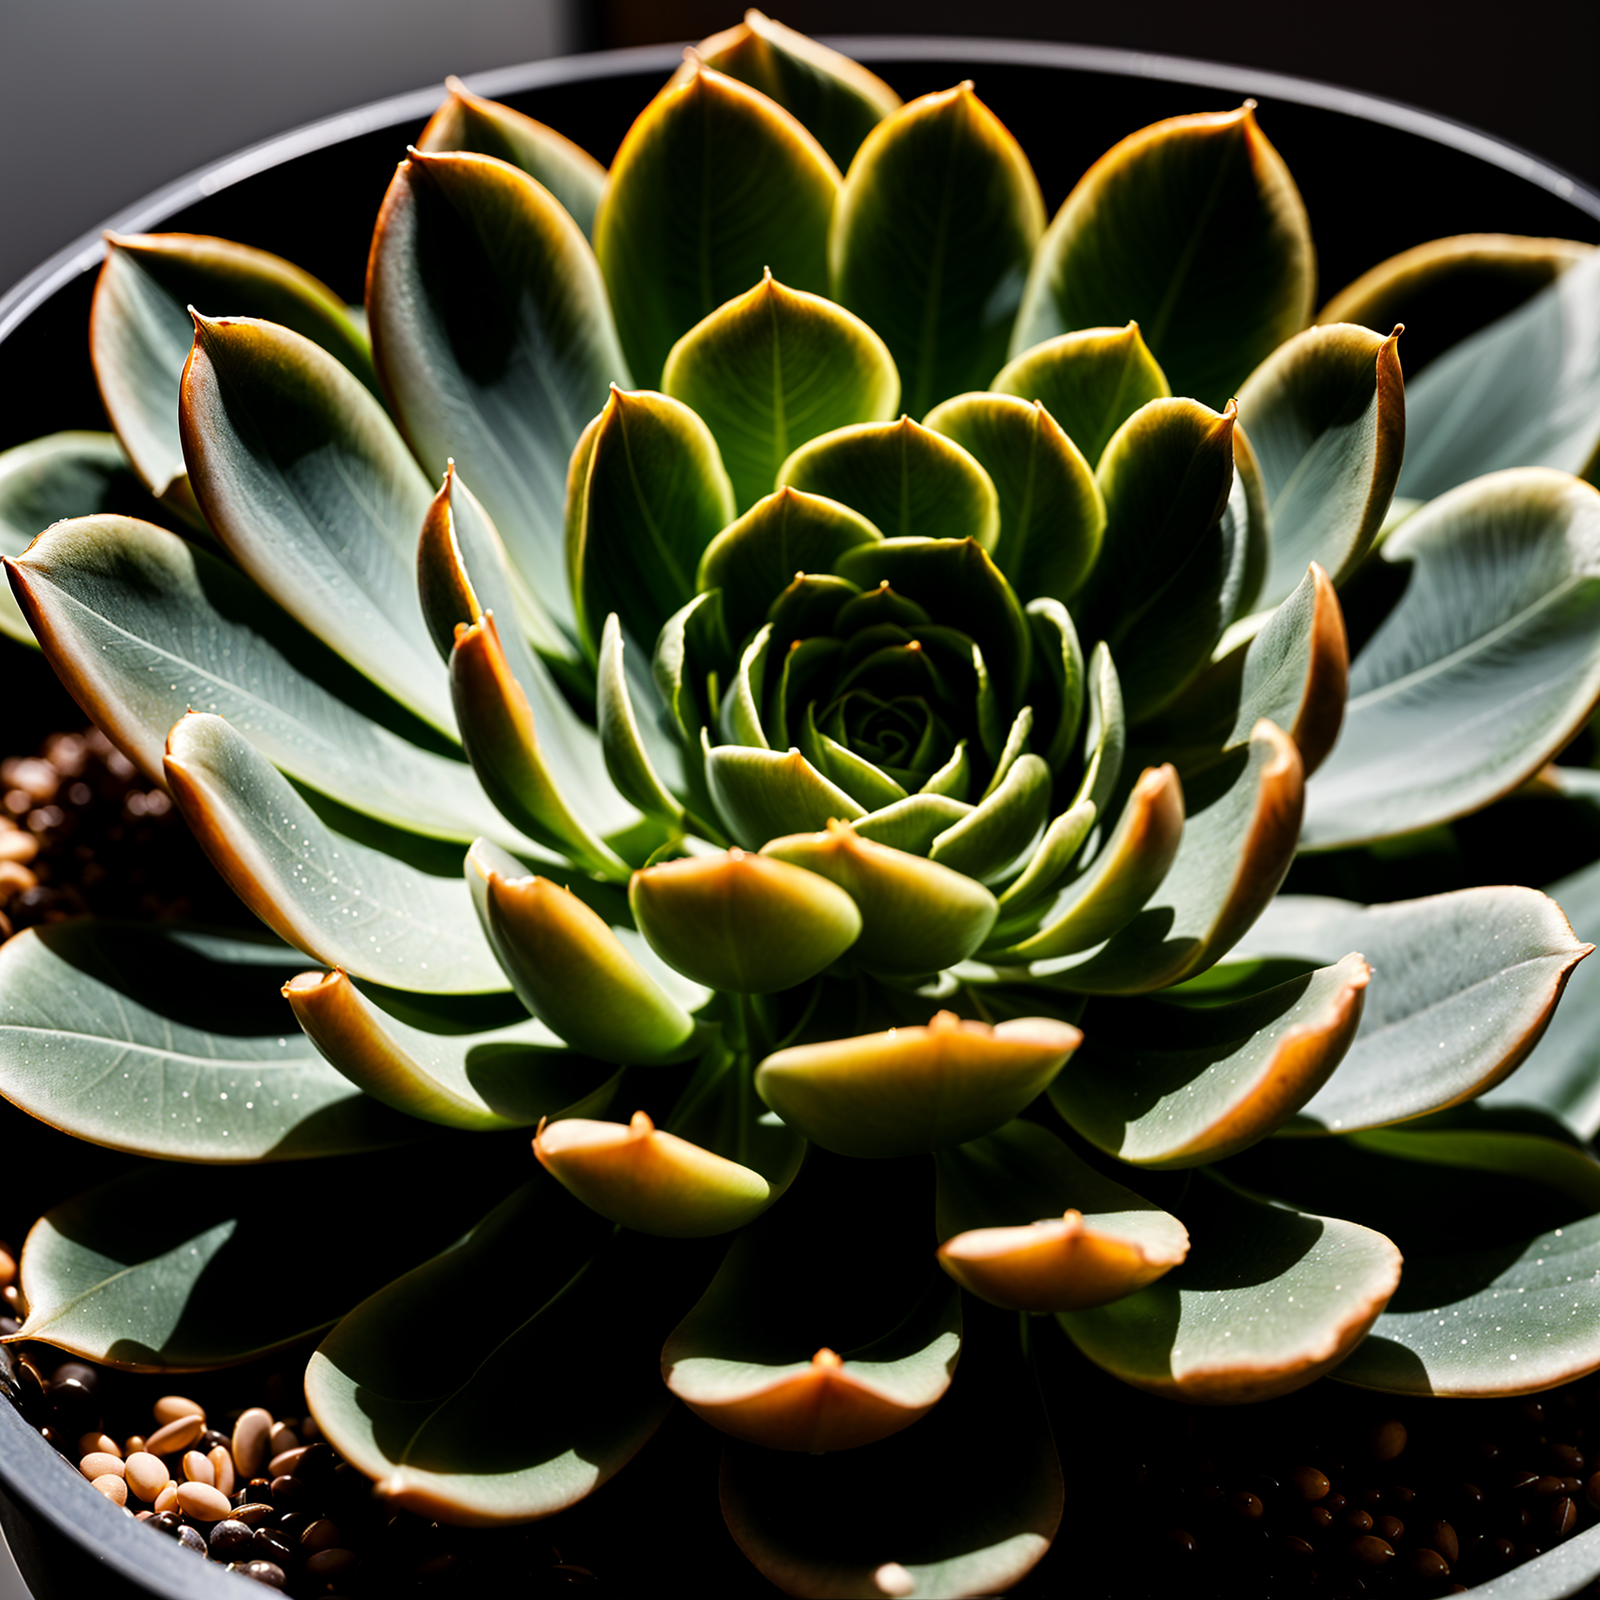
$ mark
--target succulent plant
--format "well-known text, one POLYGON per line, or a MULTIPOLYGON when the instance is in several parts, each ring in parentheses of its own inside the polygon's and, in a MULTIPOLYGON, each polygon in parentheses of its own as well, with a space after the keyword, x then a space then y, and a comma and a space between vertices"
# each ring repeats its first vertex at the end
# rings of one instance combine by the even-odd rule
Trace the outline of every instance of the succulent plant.
POLYGON ((532 1519, 572 1505, 629 1461, 678 1399, 726 1436, 721 1498, 733 1535, 762 1572, 794 1594, 993 1593, 1037 1562, 1061 1518, 1061 1479, 1036 1370, 1079 1358, 1160 1395, 1229 1403, 1282 1394, 1325 1373, 1404 1393, 1533 1390, 1600 1365, 1600 1303, 1568 1286, 1598 1275, 1600 1166, 1580 1145, 1583 1045, 1535 1112, 1477 1100, 1528 1056, 1585 946, 1542 893, 1484 886, 1380 906, 1279 892, 1300 849, 1373 867, 1527 783, 1582 730, 1600 692, 1600 492, 1599 255, 1586 246, 1485 236, 1435 242, 1375 268, 1313 320, 1314 258, 1305 207, 1249 104, 1133 132, 1088 171, 1051 222, 1025 154, 968 83, 905 104, 865 69, 755 14, 705 44, 639 116, 607 172, 556 133, 456 86, 390 184, 371 246, 364 321, 293 265, 242 244, 181 235, 109 238, 89 334, 113 436, 58 434, 0 456, 0 520, 28 550, 7 562, 25 633, 130 760, 164 788, 266 933, 70 922, 17 936, 0 951, 0 1092, 57 1128, 155 1160, 45 1217, 26 1244, 27 1337, 127 1367, 219 1365, 330 1327, 306 1374, 319 1426, 395 1505, 475 1525, 532 1519), (187 1164, 287 1163, 285 1207, 343 1221, 360 1249, 301 1268, 295 1297, 238 1303, 258 1223, 229 1184, 195 1184, 187 1164), (415 1360, 415 1325, 452 1305, 453 1371, 415 1360), (1399 317, 1439 351, 1403 393, 1399 317))

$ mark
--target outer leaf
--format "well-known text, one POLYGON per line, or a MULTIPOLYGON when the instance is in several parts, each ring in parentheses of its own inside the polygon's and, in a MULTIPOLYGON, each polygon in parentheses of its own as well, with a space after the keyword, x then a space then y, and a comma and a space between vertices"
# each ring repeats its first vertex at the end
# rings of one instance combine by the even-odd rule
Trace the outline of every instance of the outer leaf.
POLYGON ((660 1385, 655 1356, 660 1340, 694 1292, 698 1251, 613 1231, 541 1174, 488 1215, 461 1243, 364 1301, 326 1338, 307 1364, 306 1399, 327 1440, 377 1483, 377 1492, 390 1506, 448 1522, 484 1526, 548 1515, 586 1496, 629 1461, 663 1419, 671 1399, 660 1385), (454 1335, 457 1359, 447 1372, 416 1360, 412 1331, 428 1307, 448 1303, 475 1307, 454 1335), (595 1407, 591 1396, 603 1390, 608 1403, 595 1407))
MULTIPOLYGON (((1337 1075, 1303 1107, 1287 1131, 1299 1133, 1343 1132, 1397 1122, 1464 1102, 1507 1077, 1537 1044, 1577 963, 1592 948, 1577 943, 1557 904, 1529 888, 1474 888, 1390 905, 1364 907, 1337 900, 1291 895, 1276 898, 1246 938, 1243 959, 1279 956, 1325 964, 1339 951, 1359 949, 1376 970, 1359 1031, 1337 1075)), ((1525 1100, 1519 1077, 1506 1086, 1508 1100, 1525 1100)))
POLYGON ((1171 118, 1121 140, 1082 177, 1052 222, 1035 255, 1012 341, 1013 355, 1060 333, 1136 322, 1174 392, 1220 408, 1252 369, 1310 319, 1315 270, 1308 219, 1287 167, 1256 124, 1253 101, 1236 111, 1171 118))
POLYGON ((1571 267, 1526 304, 1449 350, 1412 383, 1407 399, 1409 442, 1397 492, 1409 498, 1429 499, 1492 469, 1540 465, 1587 475, 1600 445, 1600 251, 1571 267))
POLYGON ((1105 506, 1084 456, 1041 403, 1030 405, 1006 396, 970 394, 949 399, 929 413, 927 426, 959 442, 983 467, 996 486, 1000 504, 1000 533, 992 552, 996 564, 1025 602, 1045 597, 1066 601, 1078 590, 1097 556, 1106 521, 1105 506))
POLYGON ((1138 1166, 1187 1167, 1224 1158, 1272 1134, 1327 1083, 1344 1057, 1359 1024, 1371 967, 1357 954, 1246 1000, 1192 1011, 1153 1001, 1099 1009, 1089 1032, 1090 1043, 1072 1069, 1051 1085, 1051 1102, 1074 1128, 1109 1154, 1138 1166))
POLYGON ((667 358, 660 383, 665 392, 691 407, 710 428, 734 486, 741 512, 772 491, 780 467, 795 449, 817 436, 848 425, 890 421, 900 398, 900 378, 886 345, 866 323, 820 295, 796 292, 775 281, 769 269, 756 287, 719 307, 676 342, 667 358))
POLYGON ((24 1245, 23 1270, 28 1296, 27 1334, 84 1359, 135 1370, 183 1371, 242 1362, 290 1344, 335 1321, 366 1295, 451 1243, 503 1186, 512 1167, 509 1147, 486 1148, 485 1141, 435 1138, 399 1151, 353 1154, 302 1163, 266 1209, 247 1203, 230 1183, 197 1183, 194 1169, 167 1163, 142 1165, 51 1210, 33 1226, 24 1245), (257 1292, 262 1256, 279 1247, 284 1226, 312 1235, 354 1194, 382 1195, 395 1225, 371 1230, 358 1251, 313 1251, 297 1266, 295 1295, 263 1298, 257 1292), (421 1189, 410 1181, 422 1162, 436 1181, 421 1189))
POLYGON ((517 166, 541 184, 575 220, 586 235, 592 237, 594 216, 606 183, 606 169, 586 151, 555 130, 504 105, 473 95, 457 77, 446 77, 447 98, 418 137, 414 148, 421 153, 473 152, 517 166))
POLYGON ((1150 1393, 1203 1404, 1255 1401, 1295 1391, 1341 1363, 1357 1347, 1400 1282, 1401 1255, 1384 1236, 1364 1227, 1257 1199, 1206 1173, 1192 1186, 1183 1212, 1192 1240, 1186 1262, 1150 1286, 1107 1307, 1063 1315, 1060 1320, 1075 1344, 1104 1369, 1150 1393))
POLYGON ((1336 586, 1352 573, 1368 551, 1387 515, 1406 446, 1406 402, 1395 333, 1386 338, 1349 324, 1308 329, 1279 348, 1252 374, 1239 393, 1239 421, 1248 430, 1267 495, 1272 536, 1272 563, 1260 604, 1271 607, 1293 590, 1313 560, 1326 568, 1336 586))
POLYGON ((298 620, 396 698, 440 729, 452 730, 445 678, 428 643, 415 589, 415 540, 433 496, 379 403, 334 359, 308 340, 272 324, 245 319, 197 320, 195 346, 184 372, 180 424, 192 487, 209 523, 244 571, 298 620))
POLYGON ((319 961, 389 986, 431 993, 503 991, 508 984, 479 930, 465 885, 457 878, 439 878, 329 828, 261 754, 219 717, 195 712, 176 724, 168 744, 166 778, 177 804, 208 855, 246 904, 281 936, 319 961))
POLYGON ((175 927, 79 920, 27 930, 0 948, 0 1091, 43 1121, 95 1143, 164 1159, 226 1163, 333 1155, 408 1142, 423 1134, 422 1126, 361 1093, 316 1054, 277 991, 301 963, 297 954, 269 939, 224 936, 175 927))
POLYGON ((798 291, 827 292, 827 236, 839 179, 837 167, 800 123, 768 97, 696 62, 691 73, 668 83, 633 124, 612 162, 610 186, 597 214, 594 241, 627 357, 640 382, 654 386, 673 343, 703 318, 760 279, 765 269, 798 291))
POLYGON ((597 1062, 570 1053, 562 1039, 536 1020, 467 1019, 434 1013, 394 996, 384 1005, 362 991, 344 972, 301 973, 282 989, 302 1029, 332 1065, 376 1099, 429 1122, 472 1130, 530 1126, 549 1116, 578 1115, 603 1110, 614 1086, 597 1062))
MULTIPOLYGON (((19 557, 37 534, 59 520, 99 513, 139 514, 153 509, 136 474, 132 471, 114 434, 74 431, 49 435, 0 453, 0 556, 19 557)), ((38 642, 8 588, 0 591, 0 632, 31 647, 38 642)))
POLYGON ((1349 702, 1339 743, 1310 788, 1303 846, 1323 849, 1417 829, 1474 810, 1519 785, 1570 739, 1600 694, 1600 491, 1557 472, 1529 468, 1482 478, 1427 506, 1385 542, 1383 560, 1410 565, 1405 593, 1352 665, 1349 702))
POLYGON ((271 603, 237 570, 161 528, 122 517, 94 516, 53 527, 11 569, 13 584, 52 664, 80 702, 147 777, 163 783, 163 756, 169 728, 190 708, 219 713, 289 776, 346 806, 409 831, 465 842, 483 831, 520 848, 520 836, 496 813, 467 764, 421 747, 372 715, 394 722, 393 706, 271 603))
POLYGON ((919 417, 948 396, 981 387, 1002 361, 1028 263, 1045 223, 1043 201, 1030 165, 1014 137, 975 95, 970 81, 950 90, 923 96, 890 115, 867 135, 841 189, 828 250, 834 296, 881 332, 901 372, 907 412, 919 417))
POLYGON ((1121 425, 1148 401, 1172 395, 1165 376, 1144 342, 1136 321, 1121 328, 1093 328, 1057 335, 1026 349, 1009 362, 988 385, 991 390, 1041 402, 1090 464, 1097 464, 1107 443, 1121 425))
POLYGON ((225 240, 187 234, 107 236, 106 258, 97 281, 90 321, 90 347, 102 401, 133 466, 152 494, 192 523, 204 524, 188 478, 178 426, 177 397, 194 336, 191 306, 211 315, 257 317, 283 325, 320 345, 371 389, 376 390, 370 349, 338 298, 319 281, 281 257, 225 240))
POLYGON ((792 113, 816 138, 841 172, 848 168, 860 142, 877 122, 900 106, 899 96, 884 82, 855 61, 753 10, 746 10, 744 23, 703 40, 695 52, 707 65, 758 90, 792 113))
POLYGON ((547 190, 527 175, 485 155, 414 155, 397 170, 379 215, 369 267, 367 295, 377 363, 402 428, 423 465, 437 473, 452 456, 488 511, 543 614, 536 638, 556 655, 576 627, 562 566, 562 522, 568 461, 584 425, 604 404, 610 383, 630 383, 596 261, 580 230, 547 190))

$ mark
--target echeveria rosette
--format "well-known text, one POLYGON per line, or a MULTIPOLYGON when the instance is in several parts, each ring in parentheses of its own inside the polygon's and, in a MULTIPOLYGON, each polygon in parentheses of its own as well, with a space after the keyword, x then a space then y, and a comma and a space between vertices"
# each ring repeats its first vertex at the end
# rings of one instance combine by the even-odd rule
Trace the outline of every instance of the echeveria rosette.
MULTIPOLYGON (((112 240, 96 309, 94 354, 116 441, 65 435, 0 457, 0 517, 54 526, 10 567, 21 611, 78 699, 178 806, 276 942, 90 925, 23 935, 0 954, 0 1089, 80 1137, 166 1160, 298 1160, 301 1193, 329 1192, 350 1163, 451 1173, 410 1253, 309 1297, 330 1332, 307 1375, 323 1431, 401 1507, 481 1525, 553 1513, 593 1490, 641 1448, 675 1396, 726 1435, 723 1509, 744 1550, 791 1593, 993 1593, 1037 1561, 1061 1516, 1061 1474, 1030 1362, 1060 1362, 1058 1327, 1094 1362, 1151 1392, 1207 1401, 1263 1399, 1331 1370, 1383 1388, 1535 1387, 1600 1364, 1600 1316, 1573 1317, 1561 1350, 1515 1371, 1433 1348, 1424 1309, 1457 1281, 1405 1209, 1416 1172, 1502 1173, 1588 1250, 1594 1167, 1559 1136, 1460 1110, 1528 1054, 1584 947, 1543 895, 1499 888, 1370 908, 1277 893, 1302 841, 1330 849, 1442 823, 1521 784, 1573 734, 1600 693, 1600 494, 1570 473, 1593 467, 1600 354, 1585 344, 1543 402, 1529 398, 1596 276, 1583 250, 1446 241, 1355 284, 1316 327, 1305 209, 1251 108, 1154 124, 1109 151, 1050 221, 1024 153, 968 83, 906 104, 863 69, 757 15, 704 45, 637 120, 608 174, 553 132, 455 86, 385 198, 366 278, 372 349, 324 289, 278 259, 216 240, 112 240), (1422 322, 1457 274, 1540 290, 1502 324, 1456 328, 1407 403, 1394 322, 1422 322), (1482 375, 1481 394, 1521 408, 1514 468, 1468 483, 1444 384, 1482 375), (412 1361, 406 1329, 445 1300, 462 1307, 450 1393, 412 1361), (1402 446, 1430 503, 1396 528, 1402 446), (1364 623, 1352 663, 1336 586, 1355 583, 1364 623), (868 1484, 909 1486, 892 1513, 868 1484)), ((29 1336, 132 1365, 241 1359, 303 1324, 173 1342, 227 1279, 228 1193, 108 1278, 132 1193, 165 1194, 160 1166, 84 1197, 24 1252, 29 1336)), ((1504 1281, 1536 1296, 1550 1287, 1518 1258, 1504 1281)))

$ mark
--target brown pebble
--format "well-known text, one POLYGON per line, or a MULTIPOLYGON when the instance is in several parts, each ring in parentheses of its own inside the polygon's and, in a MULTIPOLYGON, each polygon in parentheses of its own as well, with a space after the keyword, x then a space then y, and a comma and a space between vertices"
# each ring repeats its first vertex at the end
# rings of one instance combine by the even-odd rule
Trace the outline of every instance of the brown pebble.
POLYGON ((147 1442, 145 1436, 137 1435, 132 1435, 124 1440, 122 1449, 124 1457, 145 1451, 147 1442))
POLYGON ((1564 1487, 1563 1479, 1557 1476, 1545 1475, 1540 1477, 1531 1485, 1530 1492, 1541 1498, 1546 1498, 1562 1494, 1564 1487))
POLYGON ((1296 1535, 1286 1534, 1279 1539, 1279 1547, 1289 1554, 1297 1558, 1307 1558, 1315 1554, 1315 1547, 1308 1541, 1296 1535))
POLYGON ((332 1547, 316 1551, 305 1560, 302 1570, 309 1576, 318 1579, 328 1579, 351 1572, 358 1564, 358 1557, 349 1548, 332 1547))
POLYGON ((299 1543, 302 1550, 312 1553, 321 1550, 338 1546, 341 1535, 337 1525, 330 1519, 324 1517, 310 1523, 300 1534, 299 1543))
POLYGON ((1296 1470, 1291 1474, 1290 1481, 1303 1500, 1310 1502, 1322 1501, 1331 1491, 1331 1483, 1326 1474, 1314 1467, 1308 1466, 1296 1470))
POLYGON ((1401 1519, 1389 1514, 1376 1517, 1373 1530, 1381 1538, 1392 1545, 1397 1544, 1404 1535, 1405 1526, 1401 1519))
POLYGON ((1370 1513, 1361 1509, 1355 1509, 1346 1513, 1344 1520, 1345 1527, 1353 1533, 1364 1534, 1371 1532, 1374 1525, 1374 1521, 1370 1513))
POLYGON ((196 1416, 204 1420, 205 1414, 204 1408, 197 1402, 185 1396, 167 1395, 157 1399, 152 1409, 157 1425, 164 1426, 185 1417, 196 1416))
POLYGON ((1230 1506, 1236 1515, 1248 1521, 1260 1520, 1265 1510, 1262 1500, 1255 1494, 1242 1489, 1230 1497, 1230 1506))
POLYGON ((114 1456, 120 1460, 124 1453, 110 1436, 99 1432, 89 1432, 80 1436, 76 1444, 81 1456, 93 1453, 104 1453, 114 1456))
POLYGON ((204 1428, 204 1415, 190 1414, 178 1418, 160 1427, 146 1439, 145 1448, 147 1452, 161 1456, 177 1454, 186 1450, 196 1442, 204 1428))
POLYGON ((1374 1425, 1366 1435, 1366 1452, 1374 1461, 1387 1462, 1398 1458, 1405 1448, 1407 1441, 1407 1431, 1404 1424, 1396 1418, 1388 1418, 1374 1425))
POLYGON ((92 1480, 105 1475, 113 1475, 121 1478, 124 1474, 124 1463, 119 1456, 97 1450, 84 1455, 79 1463, 79 1469, 83 1476, 92 1480))
POLYGON ((1460 1552, 1458 1537, 1452 1525, 1445 1520, 1436 1520, 1424 1525, 1420 1531, 1420 1541, 1426 1546, 1436 1550, 1451 1567, 1458 1561, 1460 1552))
POLYGON ((1395 1551, 1388 1543, 1370 1532, 1353 1539, 1349 1546, 1350 1555, 1359 1565, 1374 1568, 1381 1567, 1394 1558, 1395 1551))
POLYGON ((286 1422, 276 1422, 269 1431, 269 1458, 299 1447, 302 1441, 292 1428, 286 1422))
POLYGON ((1584 1473, 1586 1462, 1584 1455, 1576 1446, 1568 1443, 1556 1443, 1548 1446, 1548 1452, 1553 1462, 1564 1476, 1576 1475, 1580 1476, 1584 1473))
POLYGON ((227 1497, 212 1485, 196 1482, 184 1482, 176 1486, 176 1502, 185 1515, 201 1522, 213 1522, 232 1515, 234 1510, 227 1497))
POLYGON ((272 1456, 268 1468, 269 1475, 274 1478, 286 1475, 292 1475, 303 1459, 309 1446, 294 1446, 272 1456))
POLYGON ((126 1485, 122 1475, 114 1473, 106 1473, 91 1480, 91 1486, 108 1499, 120 1506, 125 1505, 127 1494, 126 1485))
POLYGON ((1331 1527, 1335 1520, 1334 1513, 1325 1506, 1318 1504, 1309 1508, 1308 1519, 1314 1527, 1320 1530, 1325 1530, 1331 1527))
POLYGON ((146 1502, 154 1502, 163 1490, 172 1480, 167 1467, 158 1457, 147 1452, 140 1451, 130 1455, 125 1462, 125 1477, 130 1487, 138 1498, 146 1502))
POLYGON ((1542 1520, 1546 1536, 1553 1541, 1566 1538, 1575 1528, 1577 1521, 1577 1511, 1574 1501, 1565 1494, 1549 1502, 1542 1520))
POLYGON ((196 1450, 191 1449, 183 1453, 181 1465, 185 1480, 215 1487, 215 1473, 212 1464, 206 1455, 196 1450))
POLYGON ((259 1525, 274 1515, 275 1508, 268 1502, 260 1501, 248 1501, 233 1509, 232 1515, 234 1519, 243 1522, 252 1527, 259 1525))
POLYGON ((236 1469, 241 1477, 248 1479, 258 1475, 268 1458, 269 1436, 274 1423, 271 1414, 261 1407, 252 1407, 241 1413, 234 1426, 231 1438, 231 1447, 236 1469))
POLYGON ((1402 1569, 1414 1580, 1427 1583, 1436 1583, 1450 1576, 1450 1565, 1442 1555, 1433 1549, 1422 1547, 1408 1550, 1402 1558, 1402 1569))

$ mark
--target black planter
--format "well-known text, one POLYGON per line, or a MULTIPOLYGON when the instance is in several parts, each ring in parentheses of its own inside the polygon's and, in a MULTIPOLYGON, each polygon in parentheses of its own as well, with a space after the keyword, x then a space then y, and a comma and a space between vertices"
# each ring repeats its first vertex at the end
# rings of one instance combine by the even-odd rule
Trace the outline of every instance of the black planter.
MULTIPOLYGON (((883 38, 839 41, 908 98, 968 77, 1029 153, 1052 213, 1080 173, 1116 139, 1166 115, 1231 108, 1247 95, 1259 100, 1262 125, 1293 171, 1311 216, 1325 295, 1399 249, 1454 232, 1491 231, 1600 240, 1600 195, 1524 152, 1443 119, 1359 94, 1278 75, 1105 49, 1007 42, 883 38)), ((108 219, 116 232, 185 231, 232 237, 294 259, 351 301, 361 297, 370 227, 395 164, 440 100, 432 88, 367 106, 264 143, 169 186, 108 219)), ((141 1528, 101 1496, 7 1404, 0 1404, 0 1523, 38 1600, 199 1600, 247 1593, 223 1573, 141 1528)), ((775 1593, 741 1559, 715 1521, 715 1439, 677 1416, 638 1465, 562 1521, 586 1532, 597 1559, 614 1539, 620 1565, 606 1573, 628 1592, 775 1593), (652 1476, 647 1461, 665 1445, 693 1457, 691 1470, 652 1476)), ((0 449, 57 429, 107 427, 89 365, 86 330, 92 287, 103 252, 98 230, 52 258, 0 300, 0 449)), ((471 87, 546 121, 608 161, 634 117, 679 60, 677 48, 657 47, 538 63, 477 76, 471 87)), ((6 754, 78 716, 41 661, 22 650, 7 651, 6 754)), ((7 1174, 54 1170, 59 1135, 29 1139, 27 1119, 5 1106, 0 1123, 7 1174)), ((1101 1548, 1088 1524, 1064 1543, 1019 1593, 1060 1592, 1083 1553, 1101 1548)), ((1118 1408, 1117 1391, 1087 1374, 1076 1419, 1085 1436, 1142 1412, 1118 1408)), ((1092 1517, 1097 1486, 1076 1482, 1068 1465, 1070 1516, 1092 1517)))

